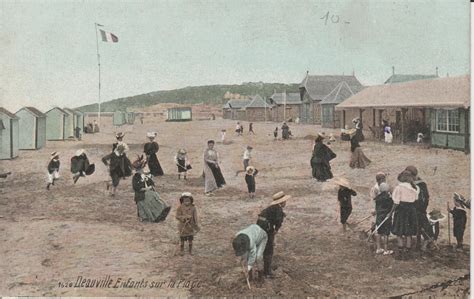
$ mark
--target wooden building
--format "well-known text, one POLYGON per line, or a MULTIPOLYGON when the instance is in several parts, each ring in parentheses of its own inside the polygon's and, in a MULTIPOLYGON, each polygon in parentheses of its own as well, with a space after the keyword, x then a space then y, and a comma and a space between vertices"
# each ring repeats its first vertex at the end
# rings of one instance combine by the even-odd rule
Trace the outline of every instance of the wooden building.
POLYGON ((77 116, 76 112, 72 109, 68 108, 63 108, 63 111, 66 113, 65 118, 64 129, 65 139, 70 138, 74 138, 75 134, 75 129, 77 125, 77 116))
POLYGON ((343 121, 342 126, 349 124, 354 117, 361 117, 364 127, 364 134, 375 137, 382 136, 382 124, 385 120, 391 125, 395 141, 404 142, 415 141, 418 133, 423 133, 431 144, 436 147, 449 148, 469 151, 469 144, 470 132, 469 125, 470 103, 470 75, 456 77, 438 78, 391 84, 386 84, 368 87, 336 106, 336 109, 343 112, 343 121))
POLYGON ((190 107, 176 107, 172 108, 167 109, 167 121, 191 121, 192 119, 192 108, 190 107))
POLYGON ((19 149, 25 149, 34 150, 42 148, 46 145, 46 115, 37 109, 33 107, 23 107, 14 114, 19 118, 19 149))
POLYGON ((272 105, 267 102, 259 95, 254 96, 250 97, 251 101, 245 108, 246 114, 246 120, 251 122, 260 121, 272 121, 272 105))
POLYGON ((223 114, 224 118, 228 119, 237 120, 245 120, 246 118, 246 114, 245 107, 251 102, 250 99, 244 98, 246 99, 232 99, 228 100, 226 104, 224 104, 223 109, 223 114))
POLYGON ((64 110, 58 107, 55 107, 50 110, 46 112, 46 140, 63 140, 68 137, 65 133, 65 122, 67 114, 64 110))
POLYGON ((300 121, 304 123, 321 124, 322 122, 322 110, 321 101, 325 99, 339 87, 342 82, 345 82, 348 87, 354 92, 363 88, 362 84, 358 80, 354 75, 349 76, 327 75, 310 75, 307 72, 306 76, 301 83, 299 87, 300 91, 300 99, 302 103, 300 107, 300 114, 299 112, 300 121))
POLYGON ((19 150, 19 119, 18 117, 2 107, 0 107, 0 160, 5 159, 12 159, 18 156, 19 150))
POLYGON ((300 107, 302 104, 299 93, 275 93, 270 97, 270 102, 273 106, 272 111, 272 117, 273 121, 280 122, 286 121, 290 119, 294 120, 299 117, 300 111, 300 107))
POLYGON ((113 114, 113 125, 116 126, 121 126, 127 123, 126 121, 126 117, 124 112, 120 111, 115 111, 113 114))

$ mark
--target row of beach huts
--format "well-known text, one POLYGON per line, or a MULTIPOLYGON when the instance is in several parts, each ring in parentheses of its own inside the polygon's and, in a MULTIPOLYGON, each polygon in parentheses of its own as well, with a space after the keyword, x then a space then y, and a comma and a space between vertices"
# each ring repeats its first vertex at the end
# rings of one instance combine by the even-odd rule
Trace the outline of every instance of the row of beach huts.
POLYGON ((320 125, 324 128, 342 128, 351 127, 353 119, 358 118, 362 121, 365 135, 383 140, 383 124, 390 124, 396 141, 401 143, 415 141, 420 132, 432 146, 469 151, 470 129, 469 125, 470 103, 470 75, 440 78, 436 67, 436 73, 431 75, 403 74, 396 74, 392 67, 392 74, 383 84, 372 86, 363 86, 354 75, 311 75, 307 72, 299 87, 299 93, 276 92, 266 100, 259 95, 245 96, 227 93, 224 97, 223 118, 250 122, 263 121, 292 121, 303 123, 320 125))

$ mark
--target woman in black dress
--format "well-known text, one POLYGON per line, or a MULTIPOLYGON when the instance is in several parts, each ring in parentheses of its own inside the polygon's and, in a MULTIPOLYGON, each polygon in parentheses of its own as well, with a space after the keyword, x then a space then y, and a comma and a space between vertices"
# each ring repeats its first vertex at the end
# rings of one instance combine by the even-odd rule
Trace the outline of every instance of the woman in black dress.
POLYGON ((146 156, 147 161, 150 172, 153 176, 163 176, 164 174, 163 170, 160 164, 156 155, 159 149, 159 146, 154 140, 157 134, 157 133, 153 132, 149 132, 148 131, 147 136, 149 138, 149 142, 144 145, 144 152, 146 156))
POLYGON ((329 161, 336 157, 336 154, 328 147, 323 143, 324 136, 319 133, 317 138, 316 138, 312 156, 311 161, 312 173, 313 179, 323 182, 329 179, 333 178, 329 161))

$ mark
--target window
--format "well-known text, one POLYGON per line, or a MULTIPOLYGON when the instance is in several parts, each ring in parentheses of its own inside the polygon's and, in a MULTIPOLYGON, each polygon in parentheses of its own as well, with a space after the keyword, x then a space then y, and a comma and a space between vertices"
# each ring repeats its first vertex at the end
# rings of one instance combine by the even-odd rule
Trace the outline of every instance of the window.
POLYGON ((460 125, 459 112, 457 109, 451 110, 440 109, 436 111, 436 125, 437 131, 452 132, 459 132, 460 130, 460 125))

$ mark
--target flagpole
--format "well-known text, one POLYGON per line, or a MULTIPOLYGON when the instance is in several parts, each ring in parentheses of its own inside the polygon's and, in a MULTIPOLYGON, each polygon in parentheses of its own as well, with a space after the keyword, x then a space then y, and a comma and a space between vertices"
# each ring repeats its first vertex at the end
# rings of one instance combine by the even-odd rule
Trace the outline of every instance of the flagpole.
POLYGON ((97 50, 98 68, 98 76, 99 74, 98 80, 99 84, 98 85, 98 125, 100 129, 101 113, 101 75, 100 62, 100 58, 98 42, 97 23, 95 23, 96 42, 97 50))

